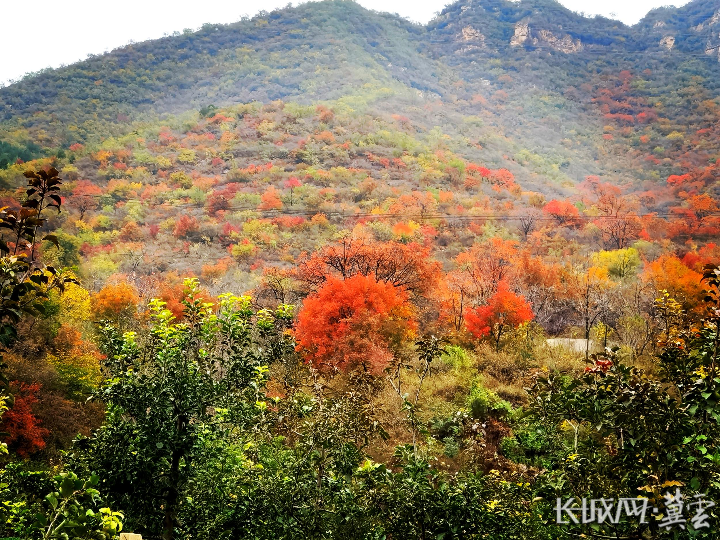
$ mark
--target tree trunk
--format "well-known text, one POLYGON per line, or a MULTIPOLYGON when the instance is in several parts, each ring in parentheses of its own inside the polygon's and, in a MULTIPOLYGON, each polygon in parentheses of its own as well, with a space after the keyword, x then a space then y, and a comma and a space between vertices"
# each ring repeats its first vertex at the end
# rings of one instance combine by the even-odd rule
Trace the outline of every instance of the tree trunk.
POLYGON ((171 468, 169 474, 169 484, 165 498, 164 519, 163 534, 162 536, 163 540, 174 540, 174 531, 177 520, 177 509, 179 498, 179 490, 178 490, 180 475, 179 466, 181 455, 180 451, 174 451, 172 455, 171 468))

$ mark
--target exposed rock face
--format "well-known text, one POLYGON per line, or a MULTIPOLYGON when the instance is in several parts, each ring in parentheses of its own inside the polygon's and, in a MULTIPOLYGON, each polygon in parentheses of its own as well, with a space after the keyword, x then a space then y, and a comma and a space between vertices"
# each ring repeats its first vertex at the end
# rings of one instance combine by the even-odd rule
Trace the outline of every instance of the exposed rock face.
POLYGON ((654 28, 660 28, 666 26, 666 23, 663 21, 658 21, 654 24, 654 28))
POLYGON ((462 29, 460 39, 466 42, 479 42, 484 44, 485 40, 485 36, 481 33, 471 26, 467 26, 462 29))
POLYGON ((526 42, 529 37, 530 29, 529 31, 529 26, 527 23, 517 22, 515 26, 514 35, 511 39, 510 45, 516 47, 521 45, 526 42))
POLYGON ((467 43, 467 45, 457 50, 455 54, 462 54, 478 50, 485 47, 485 36, 481 33, 471 26, 465 26, 457 38, 461 41, 467 43))
POLYGON ((566 34, 565 36, 561 37, 554 35, 551 31, 545 30, 539 30, 539 40, 545 43, 555 50, 568 54, 572 53, 576 53, 582 50, 583 46, 580 40, 578 39, 573 40, 571 36, 566 34))
POLYGON ((537 37, 531 37, 531 32, 528 24, 523 22, 517 22, 515 26, 515 31, 513 37, 511 38, 510 45, 516 47, 522 45, 530 40, 533 45, 546 45, 555 50, 565 53, 576 53, 583 49, 582 42, 578 39, 573 40, 571 36, 567 34, 561 37, 556 36, 554 33, 548 30, 541 30, 537 32, 537 37))
POLYGON ((708 55, 713 56, 717 56, 718 62, 720 62, 720 45, 714 46, 710 46, 709 43, 706 47, 705 53, 708 55))
POLYGON ((706 28, 708 28, 717 24, 720 22, 720 10, 717 10, 711 18, 691 28, 693 30, 699 32, 706 28))
POLYGON ((672 50, 674 46, 675 42, 675 37, 673 36, 665 36, 660 40, 659 45, 662 47, 664 47, 669 50, 672 50))

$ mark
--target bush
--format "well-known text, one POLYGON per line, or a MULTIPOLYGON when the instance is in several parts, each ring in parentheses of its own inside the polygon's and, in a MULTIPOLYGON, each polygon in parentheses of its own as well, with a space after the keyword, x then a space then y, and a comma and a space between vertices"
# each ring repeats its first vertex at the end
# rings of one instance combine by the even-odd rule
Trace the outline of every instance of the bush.
POLYGON ((470 394, 467 401, 468 408, 473 418, 480 420, 484 420, 488 417, 502 418, 512 413, 512 405, 498 396, 493 392, 483 387, 479 383, 474 382, 471 388, 470 394))

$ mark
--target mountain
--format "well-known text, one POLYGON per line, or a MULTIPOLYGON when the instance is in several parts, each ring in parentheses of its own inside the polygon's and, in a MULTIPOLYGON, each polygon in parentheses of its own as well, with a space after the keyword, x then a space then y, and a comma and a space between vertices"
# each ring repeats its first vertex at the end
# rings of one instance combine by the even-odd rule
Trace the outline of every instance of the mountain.
MULTIPOLYGON (((696 0, 681 8, 655 9, 633 28, 603 17, 585 18, 550 0, 471 0, 450 4, 425 27, 393 15, 370 11, 353 2, 325 0, 282 9, 227 25, 204 25, 200 30, 128 46, 57 70, 46 70, 0 90, 0 180, 9 198, 22 183, 25 164, 55 163, 71 182, 69 188, 92 185, 101 192, 99 204, 68 219, 62 229, 77 240, 69 249, 91 259, 110 246, 130 220, 175 246, 170 249, 154 237, 145 247, 156 253, 223 236, 224 240, 210 250, 212 261, 246 241, 255 246, 263 235, 237 233, 248 219, 266 219, 274 213, 326 213, 338 227, 347 228, 346 216, 390 213, 401 193, 430 193, 436 200, 430 207, 446 216, 511 214, 542 206, 544 200, 569 199, 579 210, 593 212, 581 186, 595 176, 635 198, 640 213, 685 212, 693 195, 720 201, 719 57, 713 48, 720 28, 720 1, 696 0), (178 208, 190 208, 195 233, 187 235, 175 229, 178 208), (305 183, 296 198, 285 184, 292 175, 305 183), (80 243, 75 218, 95 232, 80 243), (441 192, 453 193, 453 203, 439 203, 441 192), (677 207, 679 192, 688 199, 677 207)), ((304 249, 297 245, 284 252, 265 237, 269 261, 291 260, 304 249)), ((125 271, 130 263, 118 257, 106 268, 125 271)), ((407 213, 424 212, 429 203, 411 203, 407 213)), ((189 262, 172 259, 168 266, 179 271, 189 262)), ((127 238, 147 238, 145 232, 123 235, 127 238)))
MULTIPOLYGON (((655 10, 633 28, 602 17, 587 19, 550 0, 521 1, 485 0, 451 4, 425 28, 392 15, 368 11, 354 2, 330 1, 306 4, 265 14, 230 25, 206 25, 199 31, 131 45, 80 63, 27 78, 0 91, 1 140, 20 149, 34 143, 51 152, 78 142, 98 142, 107 136, 126 133, 133 121, 155 119, 169 113, 176 114, 210 105, 221 106, 244 102, 281 100, 302 102, 331 101, 372 87, 387 87, 398 93, 414 90, 425 99, 436 96, 462 115, 470 111, 464 102, 477 93, 507 92, 511 103, 527 100, 527 89, 546 94, 566 106, 569 88, 598 83, 626 69, 637 75, 650 68, 654 75, 646 83, 657 88, 656 94, 673 94, 681 76, 700 76, 711 98, 717 95, 718 66, 714 38, 720 15, 719 2, 698 0, 681 8, 655 10), (512 76, 512 83, 499 80, 512 76)), ((598 119, 592 106, 593 92, 581 92, 573 98, 583 110, 578 124, 589 126, 598 119)), ((523 116, 523 123, 533 132, 537 126, 523 116)))
MULTIPOLYGON (((148 538, 217 538, 555 538, 581 530, 553 524, 555 496, 632 497, 682 486, 689 500, 719 500, 715 415, 717 331, 717 270, 720 253, 720 0, 696 0, 681 8, 656 9, 632 28, 602 17, 585 18, 550 0, 465 0, 451 4, 425 26, 350 2, 325 0, 125 47, 60 69, 44 71, 0 90, 0 257, 3 269, 0 374, 7 382, 0 404, 7 448, 35 471, 25 454, 45 452, 44 460, 95 472, 112 508, 129 516, 124 527, 148 538), (208 388, 218 400, 199 400, 208 388), (153 439, 159 425, 171 430, 153 439)), ((28 514, 48 510, 23 468, 0 468, 6 537, 29 537, 28 514), (18 481, 29 495, 18 502, 18 481)), ((654 538, 663 524, 654 519, 638 528, 624 519, 592 532, 602 537, 654 538)))

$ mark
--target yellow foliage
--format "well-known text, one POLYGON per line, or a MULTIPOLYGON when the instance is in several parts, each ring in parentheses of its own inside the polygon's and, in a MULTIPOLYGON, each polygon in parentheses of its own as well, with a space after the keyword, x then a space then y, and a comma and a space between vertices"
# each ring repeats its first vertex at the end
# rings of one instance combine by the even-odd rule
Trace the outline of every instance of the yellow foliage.
POLYGON ((634 248, 628 248, 610 251, 602 251, 598 252, 593 255, 593 263, 596 267, 603 268, 608 272, 610 276, 621 278, 635 274, 641 262, 638 251, 634 248))
POLYGON ((66 321, 73 326, 77 326, 81 325, 90 319, 91 309, 91 300, 90 293, 80 285, 70 283, 67 285, 61 301, 61 312, 60 314, 61 320, 66 321))

